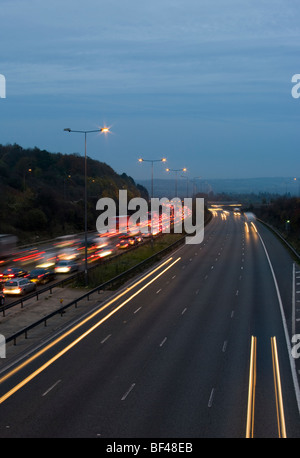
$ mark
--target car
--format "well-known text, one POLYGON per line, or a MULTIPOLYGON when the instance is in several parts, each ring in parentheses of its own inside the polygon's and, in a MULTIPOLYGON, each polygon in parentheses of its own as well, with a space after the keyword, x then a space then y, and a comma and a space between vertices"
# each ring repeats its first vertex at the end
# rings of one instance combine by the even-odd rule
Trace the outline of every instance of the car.
POLYGON ((79 267, 77 263, 73 261, 69 260, 60 260, 62 261, 58 261, 55 267, 55 273, 70 273, 76 271, 78 271, 79 267))
POLYGON ((117 248, 121 249, 125 249, 129 247, 130 245, 127 237, 125 238, 121 238, 119 242, 116 246, 117 248))
POLYGON ((58 260, 58 256, 57 253, 53 252, 47 252, 40 260, 38 264, 34 267, 37 268, 46 268, 44 269, 54 268, 55 265, 58 260))
POLYGON ((42 268, 36 268, 38 269, 34 269, 25 277, 27 278, 31 281, 37 284, 44 284, 53 280, 54 280, 55 276, 55 272, 53 270, 42 268))
POLYGON ((143 235, 141 234, 139 234, 135 236, 137 243, 142 243, 143 241, 143 235))
POLYGON ((3 290, 3 293, 7 295, 24 295, 30 292, 32 292, 36 290, 36 284, 32 282, 26 278, 14 278, 16 279, 9 280, 5 282, 3 290))
POLYGON ((5 294, 4 296, 3 292, 0 291, 0 306, 3 306, 5 302, 5 294))
POLYGON ((113 254, 115 247, 116 246, 106 246, 102 248, 95 252, 95 257, 97 257, 102 258, 110 255, 113 254))
POLYGON ((5 282, 10 279, 14 278, 25 277, 28 273, 29 272, 25 270, 20 268, 13 267, 5 269, 1 274, 0 272, 0 282, 5 282))

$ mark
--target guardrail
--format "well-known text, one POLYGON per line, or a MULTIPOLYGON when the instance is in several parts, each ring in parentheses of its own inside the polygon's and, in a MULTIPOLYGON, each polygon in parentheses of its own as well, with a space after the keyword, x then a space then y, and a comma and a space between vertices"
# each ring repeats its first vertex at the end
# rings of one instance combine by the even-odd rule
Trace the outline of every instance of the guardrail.
POLYGON ((169 246, 158 252, 129 269, 113 278, 100 285, 89 291, 83 295, 73 300, 67 304, 54 311, 10 336, 6 340, 7 343, 13 341, 15 346, 17 338, 24 334, 26 339, 29 331, 39 325, 44 324, 46 326, 48 320, 56 315, 63 315, 64 311, 68 308, 72 306, 77 307, 77 304, 81 301, 89 298, 92 294, 98 293, 98 294, 110 285, 120 282, 122 280, 126 279, 135 273, 142 268, 144 269, 147 264, 151 264, 167 254, 169 252, 174 250, 178 246, 182 244, 185 240, 185 236, 184 236, 169 246))
POLYGON ((8 304, 4 305, 0 308, 0 313, 2 313, 3 318, 5 315, 5 311, 20 304, 22 308, 25 302, 35 297, 38 301, 40 295, 48 291, 52 293, 52 289, 64 286, 64 285, 73 281, 78 278, 79 278, 79 275, 83 275, 83 272, 79 272, 75 274, 59 281, 44 288, 38 290, 32 293, 18 299, 8 304))
POLYGON ((284 243, 295 256, 300 260, 300 256, 299 254, 293 247, 282 235, 279 231, 268 223, 258 218, 256 218, 258 221, 264 225, 269 229, 284 242, 284 243))

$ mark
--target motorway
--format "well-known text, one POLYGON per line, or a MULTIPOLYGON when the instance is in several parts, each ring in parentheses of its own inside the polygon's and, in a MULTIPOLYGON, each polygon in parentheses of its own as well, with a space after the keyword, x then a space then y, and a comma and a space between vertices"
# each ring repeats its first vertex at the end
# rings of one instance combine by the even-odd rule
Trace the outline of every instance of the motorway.
POLYGON ((300 437, 299 394, 297 360, 292 359, 289 344, 294 319, 291 300, 293 283, 293 259, 276 237, 259 222, 246 226, 244 217, 219 212, 205 229, 204 241, 199 245, 185 245, 102 304, 87 319, 75 322, 58 337, 0 373, 0 438, 42 437, 93 438, 254 438, 300 437))

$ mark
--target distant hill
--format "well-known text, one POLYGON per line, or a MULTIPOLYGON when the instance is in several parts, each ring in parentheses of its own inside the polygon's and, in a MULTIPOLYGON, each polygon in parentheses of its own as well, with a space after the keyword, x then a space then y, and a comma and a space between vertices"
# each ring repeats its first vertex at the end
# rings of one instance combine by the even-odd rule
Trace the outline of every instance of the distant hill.
MULTIPOLYGON (((16 144, 12 145, 0 145, 0 233, 11 233, 17 235, 24 243, 39 238, 51 237, 84 231, 84 157, 77 154, 70 154, 52 153, 37 148, 25 149, 16 144)), ((111 197, 117 202, 120 189, 128 189, 128 199, 134 197, 141 197, 148 198, 147 190, 143 186, 136 184, 132 178, 124 174, 119 175, 106 164, 87 157, 88 207, 88 230, 95 229, 96 217, 96 201, 102 197, 111 197)))
MULTIPOLYGON (((283 195, 300 196, 300 178, 294 179, 294 177, 278 177, 270 178, 231 179, 202 179, 188 180, 184 178, 178 178, 177 183, 177 190, 180 197, 186 197, 188 192, 189 197, 196 193, 230 194, 234 195, 247 194, 258 194, 262 193, 278 195, 283 195)), ((171 198, 175 197, 175 179, 156 179, 154 182, 154 197, 166 197, 171 198)), ((151 180, 140 180, 139 182, 151 193, 151 180)))

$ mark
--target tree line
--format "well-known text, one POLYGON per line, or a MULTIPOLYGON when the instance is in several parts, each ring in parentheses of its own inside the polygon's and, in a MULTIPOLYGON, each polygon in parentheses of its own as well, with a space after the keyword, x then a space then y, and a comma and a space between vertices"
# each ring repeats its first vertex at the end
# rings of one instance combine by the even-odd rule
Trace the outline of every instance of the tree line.
POLYGON ((284 237, 292 243, 296 250, 300 253, 300 197, 295 197, 283 196, 272 200, 269 204, 254 208, 255 214, 264 221, 268 223, 281 232, 284 237))
MULTIPOLYGON (((84 167, 84 158, 76 153, 71 154, 53 153, 35 147, 25 149, 16 144, 0 145, 0 233, 9 233, 17 235, 20 241, 25 243, 40 239, 50 238, 62 235, 84 231, 84 186, 85 182, 84 167)), ((96 207, 97 200, 102 197, 110 197, 118 202, 119 189, 126 189, 128 193, 128 199, 135 197, 142 197, 148 199, 148 192, 144 187, 138 184, 129 176, 125 174, 117 174, 109 165, 87 157, 87 217, 89 230, 94 230, 97 216, 96 207)))

